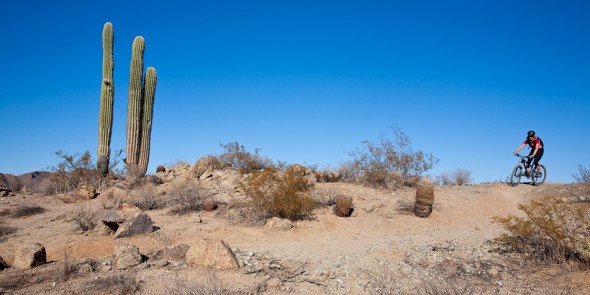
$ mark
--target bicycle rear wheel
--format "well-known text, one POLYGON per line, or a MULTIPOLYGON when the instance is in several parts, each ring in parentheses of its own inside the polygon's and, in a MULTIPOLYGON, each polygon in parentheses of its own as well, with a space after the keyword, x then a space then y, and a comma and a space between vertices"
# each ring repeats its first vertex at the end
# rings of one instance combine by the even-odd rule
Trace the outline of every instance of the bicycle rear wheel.
POLYGON ((510 178, 510 182, 511 186, 517 186, 520 182, 521 177, 524 171, 521 165, 516 165, 518 166, 515 166, 511 174, 510 178))
POLYGON ((538 167, 538 171, 536 167, 534 170, 533 169, 532 181, 533 185, 541 185, 545 182, 546 178, 546 167, 541 164, 540 163, 537 167, 538 167), (540 173, 539 171, 540 169, 540 173))

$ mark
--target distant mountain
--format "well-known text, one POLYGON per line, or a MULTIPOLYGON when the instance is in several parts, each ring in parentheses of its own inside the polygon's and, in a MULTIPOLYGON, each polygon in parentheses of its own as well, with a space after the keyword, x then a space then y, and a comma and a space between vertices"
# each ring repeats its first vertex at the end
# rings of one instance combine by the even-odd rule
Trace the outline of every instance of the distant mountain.
POLYGON ((17 176, 10 174, 6 174, 0 173, 0 188, 4 188, 14 192, 17 192, 25 188, 30 191, 39 193, 43 192, 49 177, 52 172, 36 171, 17 176))

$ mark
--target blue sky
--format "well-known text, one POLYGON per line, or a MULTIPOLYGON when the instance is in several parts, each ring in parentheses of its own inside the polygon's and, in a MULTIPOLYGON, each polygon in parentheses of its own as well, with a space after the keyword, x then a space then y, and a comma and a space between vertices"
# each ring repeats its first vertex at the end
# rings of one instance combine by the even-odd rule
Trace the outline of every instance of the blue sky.
POLYGON ((252 151, 257 148, 270 159, 302 164, 335 167, 350 157, 346 153, 361 145, 362 140, 377 141, 380 133, 392 137, 391 126, 397 126, 412 139, 414 149, 434 154, 441 161, 429 174, 438 174, 459 168, 470 170, 476 183, 506 179, 517 160, 512 154, 530 128, 535 130, 548 147, 542 161, 548 168, 548 182, 571 182, 579 164, 590 165, 586 152, 590 143, 590 2, 586 1, 263 1, 22 1, 4 1, 0 5, 0 116, 3 128, 0 138, 0 172, 18 174, 44 169, 57 163, 56 149, 74 153, 90 150, 95 156, 102 65, 102 27, 107 20, 113 24, 115 35, 115 111, 111 148, 125 149, 126 112, 131 45, 135 36, 142 35, 146 40, 145 66, 154 66, 158 73, 149 173, 153 173, 156 166, 182 160, 192 163, 202 156, 223 152, 218 144, 237 141, 252 151))

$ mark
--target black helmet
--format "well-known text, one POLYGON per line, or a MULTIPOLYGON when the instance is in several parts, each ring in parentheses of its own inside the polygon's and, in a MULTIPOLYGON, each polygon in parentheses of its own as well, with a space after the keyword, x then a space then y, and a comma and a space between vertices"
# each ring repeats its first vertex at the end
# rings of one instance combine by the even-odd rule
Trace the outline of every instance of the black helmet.
POLYGON ((528 130, 527 136, 530 137, 534 137, 535 135, 535 131, 531 130, 529 132, 528 130))

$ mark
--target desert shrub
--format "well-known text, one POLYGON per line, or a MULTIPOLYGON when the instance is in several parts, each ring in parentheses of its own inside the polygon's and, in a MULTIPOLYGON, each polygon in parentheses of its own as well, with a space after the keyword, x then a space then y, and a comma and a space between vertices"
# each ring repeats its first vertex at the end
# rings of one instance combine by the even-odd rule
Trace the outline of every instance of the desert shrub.
POLYGON ((127 202, 145 211, 148 210, 154 210, 164 208, 166 207, 166 203, 157 192, 154 184, 150 183, 147 183, 137 190, 135 195, 126 201, 127 202))
POLYGON ((60 150, 54 154, 62 160, 55 166, 48 168, 52 173, 49 177, 49 186, 47 189, 47 193, 52 194, 69 192, 77 188, 81 185, 91 185, 97 188, 102 177, 95 169, 91 154, 88 150, 81 154, 78 153, 71 155, 60 150))
POLYGON ((171 206, 174 207, 169 213, 176 214, 186 214, 199 211, 202 209, 203 201, 210 196, 205 191, 196 184, 197 183, 191 182, 177 184, 168 191, 168 194, 170 198, 171 206))
POLYGON ((88 208, 79 208, 73 212, 71 220, 76 224, 77 228, 83 232, 93 230, 97 226, 98 220, 98 214, 94 211, 93 211, 88 208))
POLYGON ((247 178, 242 184, 243 189, 246 195, 252 199, 251 204, 255 210, 262 213, 267 217, 276 217, 294 220, 308 217, 314 206, 314 202, 309 193, 313 185, 301 170, 293 165, 287 168, 284 172, 280 171, 274 166, 270 166, 260 171, 255 172, 247 178))
POLYGON ((526 217, 509 216, 504 218, 498 217, 494 219, 509 231, 495 240, 506 247, 510 251, 519 252, 539 262, 554 262, 561 263, 571 261, 579 261, 590 262, 590 209, 583 204, 567 202, 562 198, 551 195, 546 195, 523 204, 519 204, 519 208, 526 213, 526 217))
POLYGON ((272 165, 272 161, 266 157, 262 157, 259 153, 261 149, 256 148, 253 154, 247 151, 245 147, 237 142, 232 142, 225 144, 220 144, 224 151, 218 158, 225 166, 237 169, 246 174, 254 171, 259 170, 272 165))
POLYGON ((340 169, 348 171, 341 173, 352 181, 375 187, 392 188, 396 188, 402 185, 414 185, 421 174, 431 169, 439 161, 433 155, 420 151, 414 151, 411 146, 410 138, 397 127, 392 127, 394 134, 394 138, 390 139, 381 134, 377 143, 366 141, 363 142, 364 147, 358 148, 349 153, 352 159, 344 164, 340 169))
POLYGON ((434 176, 434 180, 436 184, 443 186, 448 185, 465 185, 471 183, 473 180, 471 175, 471 171, 466 169, 459 168, 452 171, 444 173, 440 175, 434 176))
POLYGON ((574 178, 576 182, 582 182, 589 183, 590 181, 590 169, 587 168, 581 165, 578 165, 578 173, 573 175, 574 178))
POLYGON ((340 217, 348 217, 352 214, 353 208, 353 201, 351 197, 339 196, 338 195, 335 199, 335 204, 333 208, 333 210, 334 214, 340 217))
POLYGON ((10 215, 11 217, 16 218, 28 217, 34 215, 44 213, 46 210, 42 207, 35 205, 23 205, 25 206, 20 206, 16 208, 11 210, 10 215))

